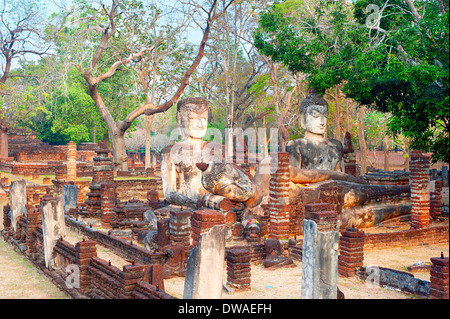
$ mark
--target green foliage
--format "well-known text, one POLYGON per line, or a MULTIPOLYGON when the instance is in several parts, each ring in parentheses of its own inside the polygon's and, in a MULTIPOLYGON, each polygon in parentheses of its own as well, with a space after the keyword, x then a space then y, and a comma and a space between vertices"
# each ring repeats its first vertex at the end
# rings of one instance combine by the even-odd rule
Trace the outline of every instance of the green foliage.
POLYGON ((288 1, 274 5, 261 15, 259 27, 255 33, 255 44, 261 53, 288 66, 292 72, 304 72, 309 74, 309 83, 320 93, 340 83, 344 84, 343 90, 347 97, 352 98, 361 104, 372 106, 378 111, 391 113, 389 128, 393 134, 402 134, 411 139, 411 148, 433 152, 433 160, 449 161, 449 91, 448 76, 449 70, 448 1, 444 1, 444 13, 440 12, 439 1, 414 1, 417 11, 424 15, 416 22, 405 0, 386 1, 382 0, 359 0, 352 4, 336 1, 332 3, 321 1, 313 1, 315 9, 314 15, 306 14, 304 1, 288 1), (368 4, 377 6, 370 11, 368 4), (371 24, 366 22, 376 22, 378 17, 379 23, 371 24))

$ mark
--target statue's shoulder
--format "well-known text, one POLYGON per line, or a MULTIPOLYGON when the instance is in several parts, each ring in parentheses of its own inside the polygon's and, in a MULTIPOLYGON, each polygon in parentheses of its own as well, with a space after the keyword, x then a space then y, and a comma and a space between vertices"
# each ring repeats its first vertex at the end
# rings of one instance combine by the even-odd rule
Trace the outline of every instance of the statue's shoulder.
POLYGON ((186 148, 190 148, 190 147, 189 143, 183 142, 177 142, 172 144, 171 144, 162 149, 161 154, 162 155, 164 155, 170 153, 172 150, 175 146, 177 151, 186 148))
POLYGON ((333 146, 341 150, 343 150, 343 145, 339 140, 333 139, 328 139, 328 143, 333 146))
POLYGON ((303 146, 307 144, 308 144, 308 140, 304 138, 297 138, 299 139, 294 139, 289 141, 286 145, 286 148, 289 149, 294 149, 299 146, 303 146))

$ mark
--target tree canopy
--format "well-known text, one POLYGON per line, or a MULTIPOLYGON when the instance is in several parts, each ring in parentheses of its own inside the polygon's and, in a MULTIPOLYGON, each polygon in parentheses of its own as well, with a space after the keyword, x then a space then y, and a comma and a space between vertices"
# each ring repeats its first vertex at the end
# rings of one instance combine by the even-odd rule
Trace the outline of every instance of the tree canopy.
POLYGON ((343 82, 343 93, 363 105, 369 105, 382 112, 389 112, 393 115, 388 123, 392 134, 403 134, 411 139, 411 148, 433 152, 433 160, 449 161, 449 113, 448 56, 449 52, 448 27, 448 1, 427 1, 379 0, 375 1, 358 0, 353 3, 342 1, 287 0, 273 5, 261 15, 259 27, 255 32, 255 44, 262 54, 270 56, 273 60, 281 62, 293 72, 307 72, 310 85, 320 92, 343 82))

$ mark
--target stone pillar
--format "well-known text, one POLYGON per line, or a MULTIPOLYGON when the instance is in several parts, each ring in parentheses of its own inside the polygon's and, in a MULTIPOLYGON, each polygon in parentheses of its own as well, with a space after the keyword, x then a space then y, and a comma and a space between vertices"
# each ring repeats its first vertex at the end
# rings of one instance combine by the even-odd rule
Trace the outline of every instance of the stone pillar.
POLYGON ((65 236, 65 222, 64 215, 63 202, 61 198, 54 197, 48 196, 44 196, 41 202, 42 225, 44 242, 44 246, 45 264, 48 269, 53 270, 55 266, 54 261, 53 250, 55 246, 57 241, 61 238, 65 236))
POLYGON ((77 179, 76 156, 77 158, 77 146, 75 142, 71 141, 68 143, 67 160, 67 179, 70 181, 74 181, 77 179))
POLYGON ((26 185, 24 180, 17 181, 12 181, 10 185, 10 192, 9 192, 11 211, 11 225, 14 232, 17 230, 17 222, 22 215, 27 215, 26 204, 27 204, 26 185))
POLYGON ((442 254, 440 258, 437 257, 431 258, 432 267, 430 271, 430 299, 449 299, 449 257, 444 258, 442 254))
POLYGON ((240 247, 232 247, 226 252, 227 272, 227 287, 241 291, 250 290, 251 276, 251 268, 250 263, 251 257, 249 248, 245 246, 240 247))
POLYGON ((114 210, 116 202, 116 189, 114 183, 102 183, 101 186, 101 222, 103 228, 111 228, 110 222, 115 213, 114 210))
POLYGON ((224 215, 220 212, 216 210, 202 209, 204 210, 199 210, 195 211, 192 215, 191 222, 192 244, 194 247, 198 244, 201 234, 213 227, 212 226, 225 224, 225 219, 224 215))
POLYGON ((169 233, 169 239, 173 242, 182 244, 185 250, 189 250, 190 246, 191 228, 191 216, 192 214, 190 210, 181 208, 182 209, 176 209, 170 210, 169 233))
POLYGON ((290 180, 289 171, 289 153, 285 152, 281 153, 277 153, 278 157, 274 156, 271 162, 271 175, 269 187, 269 237, 280 240, 285 241, 289 240, 289 232, 290 228, 289 217, 289 184, 290 180))
POLYGON ((68 185, 63 185, 63 203, 64 211, 65 213, 69 212, 70 208, 74 208, 77 206, 78 200, 78 187, 71 182, 70 181, 68 185))
POLYGON ((217 299, 221 298, 222 293, 225 253, 225 237, 227 230, 226 225, 216 225, 207 231, 201 234, 199 244, 192 249, 187 261, 186 275, 183 298, 186 299, 217 299))
POLYGON ((411 228, 416 229, 428 227, 430 220, 430 179, 429 175, 430 163, 430 156, 421 151, 411 151, 410 156, 410 175, 411 197, 411 228))
POLYGON ((88 267, 90 263, 91 258, 97 256, 96 247, 96 241, 86 241, 84 240, 75 244, 76 256, 76 262, 79 267, 80 271, 80 292, 85 293, 90 287, 91 280, 90 275, 88 271, 88 267))
POLYGON ((347 228, 346 230, 341 232, 341 236, 339 240, 340 251, 339 258, 338 267, 339 275, 346 277, 355 277, 355 272, 357 267, 362 267, 364 258, 364 238, 365 234, 364 231, 359 230, 356 228, 347 228))
POLYGON ((329 204, 309 204, 305 206, 305 218, 303 224, 303 245, 302 268, 301 299, 337 299, 338 258, 339 228, 339 222, 336 222, 337 218, 337 212, 329 210, 329 204), (327 210, 321 211, 317 211, 320 205, 327 210), (335 226, 331 226, 333 220, 335 226))

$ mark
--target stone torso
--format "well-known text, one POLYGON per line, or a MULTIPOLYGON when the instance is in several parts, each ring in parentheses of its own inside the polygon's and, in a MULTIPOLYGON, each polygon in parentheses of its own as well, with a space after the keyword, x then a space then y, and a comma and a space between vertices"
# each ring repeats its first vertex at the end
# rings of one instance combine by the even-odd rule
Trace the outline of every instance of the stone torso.
POLYGON ((306 169, 336 170, 340 170, 340 164, 343 157, 343 147, 340 141, 333 139, 325 139, 322 141, 312 141, 302 137, 301 139, 293 140, 288 143, 286 149, 289 154, 290 165, 296 167, 306 169))

